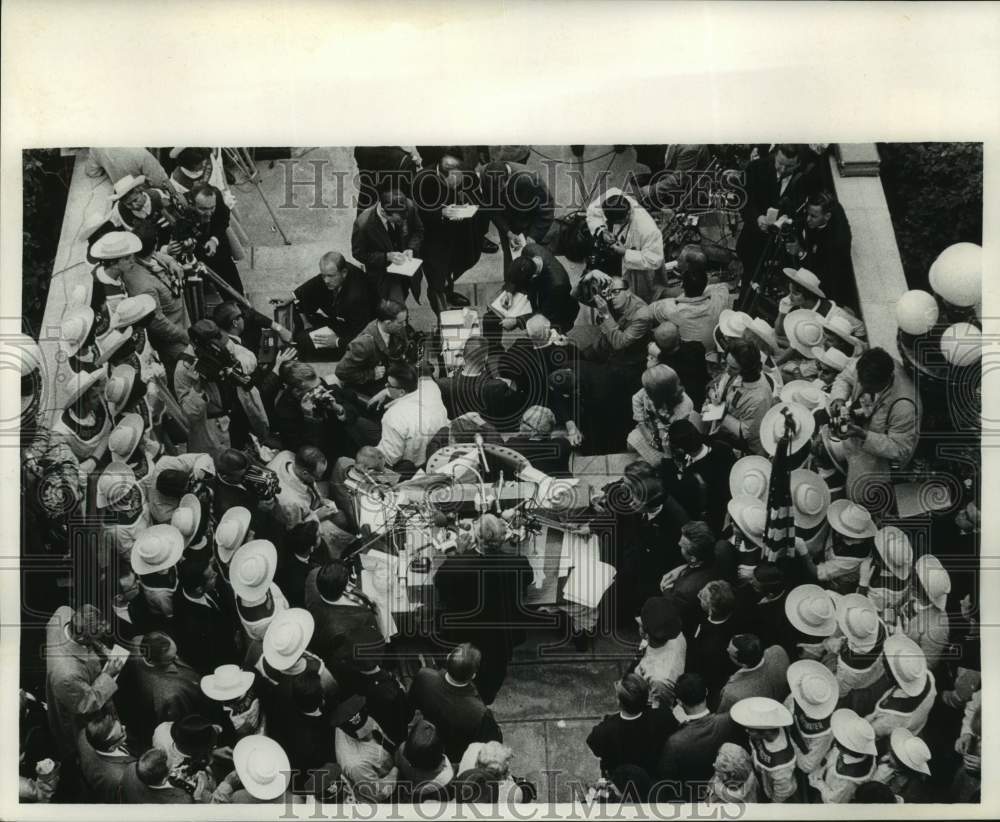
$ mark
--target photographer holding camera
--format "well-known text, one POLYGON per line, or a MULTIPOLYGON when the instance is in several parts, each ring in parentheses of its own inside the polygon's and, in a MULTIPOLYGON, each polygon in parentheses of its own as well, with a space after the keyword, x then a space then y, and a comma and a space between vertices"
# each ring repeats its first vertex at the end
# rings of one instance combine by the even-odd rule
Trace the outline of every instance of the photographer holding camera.
POLYGON ((660 229, 646 210, 634 199, 617 188, 611 188, 602 196, 592 202, 587 209, 587 226, 594 237, 596 250, 613 264, 604 269, 613 274, 620 270, 622 277, 634 293, 647 303, 653 300, 657 277, 662 270, 664 262, 663 238, 660 229))
POLYGON ((205 319, 197 322, 188 330, 191 342, 177 363, 174 378, 177 397, 189 425, 188 450, 216 455, 231 445, 241 448, 251 443, 251 433, 262 439, 269 435, 269 422, 258 391, 247 368, 236 357, 227 338, 213 321, 205 319))
POLYGON ((831 389, 830 417, 836 424, 836 431, 843 439, 847 462, 847 477, 846 486, 848 498, 861 504, 872 497, 864 490, 867 483, 888 481, 894 468, 905 467, 911 460, 917 445, 920 423, 920 411, 914 386, 902 365, 895 361, 883 348, 872 348, 861 355, 855 363, 849 363, 836 379, 831 389), (851 416, 843 420, 845 408, 851 416))

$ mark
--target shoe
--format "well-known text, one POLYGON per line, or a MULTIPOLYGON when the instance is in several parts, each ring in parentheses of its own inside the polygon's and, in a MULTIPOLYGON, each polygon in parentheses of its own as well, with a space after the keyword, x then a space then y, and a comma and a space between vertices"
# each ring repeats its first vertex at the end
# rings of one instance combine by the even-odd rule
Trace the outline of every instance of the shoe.
POLYGON ((482 242, 482 252, 489 254, 497 253, 499 250, 499 245, 486 237, 483 237, 482 242))

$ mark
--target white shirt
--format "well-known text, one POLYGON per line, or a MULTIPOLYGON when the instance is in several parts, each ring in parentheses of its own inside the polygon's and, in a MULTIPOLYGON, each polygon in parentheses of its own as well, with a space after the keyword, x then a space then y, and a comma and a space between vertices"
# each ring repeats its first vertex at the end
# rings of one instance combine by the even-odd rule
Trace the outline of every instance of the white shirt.
POLYGON ((388 465, 394 465, 402 460, 408 460, 418 467, 425 464, 427 444, 434 435, 450 421, 442 400, 440 390, 434 381, 427 378, 420 378, 417 390, 392 401, 388 404, 382 420, 382 437, 377 447, 384 455, 388 465))

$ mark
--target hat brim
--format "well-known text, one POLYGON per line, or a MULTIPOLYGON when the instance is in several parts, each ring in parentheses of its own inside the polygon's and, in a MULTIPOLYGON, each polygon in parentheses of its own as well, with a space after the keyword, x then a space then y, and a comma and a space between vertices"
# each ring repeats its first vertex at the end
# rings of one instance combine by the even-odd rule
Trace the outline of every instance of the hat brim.
MULTIPOLYGON (((795 629, 808 636, 821 637, 830 637, 838 630, 838 624, 836 616, 836 608, 832 609, 831 616, 819 627, 808 625, 802 622, 797 610, 802 601, 818 593, 807 585, 802 585, 792 589, 786 596, 785 605, 785 611, 786 617, 795 629)), ((820 587, 819 592, 826 593, 820 587)))
POLYGON ((810 410, 796 403, 789 403, 781 402, 767 411, 761 421, 760 430, 760 440, 766 452, 772 457, 776 454, 777 442, 772 431, 776 420, 781 415, 783 407, 790 408, 797 430, 789 446, 789 453, 794 454, 803 448, 811 439, 816 427, 815 418, 810 410))
POLYGON ((198 533, 201 525, 202 513, 202 507, 200 502, 195 494, 189 493, 185 493, 181 498, 178 509, 185 508, 192 512, 194 526, 190 537, 184 536, 185 546, 190 545, 194 538, 198 533))
POLYGON ((91 372, 87 372, 85 376, 71 382, 64 400, 64 408, 69 406, 77 401, 89 390, 107 376, 107 370, 105 366, 101 367, 91 372))
POLYGON ((844 500, 838 500, 830 505, 827 515, 831 526, 835 531, 843 536, 854 539, 863 539, 874 538, 878 530, 873 521, 870 520, 864 531, 860 532, 861 533, 852 531, 845 526, 842 520, 842 511, 846 509, 847 505, 838 505, 838 503, 849 502, 844 500))
POLYGON ((225 689, 217 687, 214 673, 202 678, 200 685, 202 692, 209 698, 215 701, 224 702, 242 698, 248 692, 254 681, 254 674, 244 671, 240 673, 239 688, 225 689))
POLYGON ((900 744, 902 740, 908 739, 913 735, 905 729, 900 727, 894 729, 890 735, 890 749, 897 759, 905 766, 911 770, 921 773, 925 775, 930 775, 930 770, 926 761, 918 763, 914 761, 900 744))
POLYGON ((101 261, 106 261, 125 258, 133 255, 142 249, 142 245, 141 240, 135 235, 130 233, 130 237, 127 241, 127 249, 121 252, 110 253, 102 250, 96 246, 90 251, 90 255, 95 259, 101 261))
POLYGON ((793 700, 802 710, 808 718, 816 720, 828 718, 833 712, 839 700, 839 694, 836 676, 825 666, 816 660, 798 660, 790 665, 787 672, 788 683, 793 700), (801 685, 806 676, 815 676, 825 678, 831 687, 831 696, 826 700, 818 705, 799 698, 801 694, 801 685), (815 663, 815 665, 799 663, 815 663))
POLYGON ((281 745, 268 737, 257 734, 252 734, 242 738, 233 749, 233 762, 244 788, 255 798, 264 801, 270 801, 278 798, 288 789, 291 776, 290 760, 281 745), (247 770, 248 761, 259 750, 270 756, 274 756, 278 778, 271 782, 264 784, 252 779, 247 770))
POLYGON ((727 510, 734 522, 739 528, 742 533, 756 545, 762 548, 766 547, 763 533, 759 538, 752 534, 749 530, 743 515, 747 507, 748 500, 753 500, 757 502, 761 502, 759 498, 746 495, 742 495, 739 497, 735 497, 727 503, 727 510))
POLYGON ((815 287, 810 284, 803 281, 796 269, 788 268, 784 268, 783 272, 788 279, 794 282, 810 293, 821 298, 826 298, 825 293, 817 286, 815 287))
POLYGON ((926 678, 929 673, 926 668, 922 679, 908 681, 904 682, 898 667, 899 656, 891 653, 885 655, 890 669, 897 685, 907 696, 914 697, 918 696, 923 690, 926 684, 926 678))
POLYGON ((850 726, 854 718, 835 711, 831 720, 831 729, 837 742, 855 753, 869 755, 877 755, 877 750, 874 738, 862 740, 856 739, 850 732, 850 726))
POLYGON ((731 471, 729 482, 731 497, 746 495, 746 492, 742 490, 742 481, 747 477, 760 471, 765 477, 763 497, 756 497, 762 501, 766 499, 768 491, 771 467, 770 462, 760 456, 758 459, 746 458, 747 462, 740 466, 738 460, 734 467, 735 473, 731 471), (763 462, 763 467, 759 464, 763 462))
POLYGON ((266 662, 277 670, 282 671, 292 666, 301 656, 308 646, 312 638, 315 628, 315 623, 309 612, 299 608, 282 611, 276 618, 286 621, 292 620, 300 626, 302 641, 293 653, 279 653, 273 646, 273 634, 271 630, 276 621, 271 622, 263 640, 263 655, 266 662))
MULTIPOLYGON (((243 598, 250 599, 258 597, 265 594, 273 583, 277 567, 277 553, 272 543, 270 549, 256 546, 251 542, 240 547, 244 548, 248 545, 252 545, 252 552, 265 560, 267 570, 264 580, 260 584, 252 585, 245 584, 238 578, 237 569, 231 567, 229 578, 231 586, 236 594, 243 598)), ((247 556, 252 556, 251 552, 247 552, 247 556)))
POLYGON ((793 718, 790 711, 778 702, 781 710, 777 712, 773 722, 766 722, 762 721, 752 705, 747 704, 747 700, 741 700, 733 705, 730 710, 730 716, 732 720, 743 727, 754 729, 763 729, 787 727, 793 724, 793 718))
POLYGON ((184 539, 178 530, 172 528, 172 532, 169 536, 170 542, 166 558, 159 565, 153 565, 145 561, 137 551, 133 550, 130 558, 131 566, 134 572, 139 575, 154 573, 173 567, 179 562, 184 550, 184 539))
POLYGON ((234 512, 231 517, 236 520, 241 535, 235 546, 231 549, 222 547, 216 544, 216 551, 221 561, 226 564, 230 562, 238 549, 242 546, 250 529, 252 515, 248 509, 241 508, 241 510, 233 509, 228 509, 234 512))
POLYGON ((794 502, 795 496, 795 487, 792 488, 793 515, 796 526, 807 529, 815 527, 827 519, 827 512, 831 503, 831 493, 828 485, 817 475, 806 469, 794 469, 791 473, 791 479, 794 487, 797 475, 801 480, 801 484, 815 488, 823 497, 823 504, 819 513, 815 514, 808 514, 799 510, 794 502))
POLYGON ((118 202, 129 193, 140 186, 145 184, 147 182, 145 175, 139 175, 133 178, 128 187, 117 193, 113 192, 109 199, 113 202, 118 202))
POLYGON ((124 330, 111 330, 103 339, 98 341, 99 356, 96 361, 98 365, 103 365, 109 361, 121 348, 127 344, 131 337, 131 328, 125 325, 124 330))
POLYGON ((819 346, 806 345, 797 339, 797 329, 805 322, 811 320, 818 323, 822 329, 822 319, 817 313, 807 309, 797 309, 786 316, 784 322, 784 330, 790 345, 797 352, 810 359, 814 358, 813 349, 819 346), (801 312, 801 316, 795 316, 801 312))
POLYGON ((738 329, 734 322, 740 315, 739 313, 726 308, 719 316, 718 327, 722 334, 729 339, 735 339, 741 337, 746 326, 742 321, 738 329))

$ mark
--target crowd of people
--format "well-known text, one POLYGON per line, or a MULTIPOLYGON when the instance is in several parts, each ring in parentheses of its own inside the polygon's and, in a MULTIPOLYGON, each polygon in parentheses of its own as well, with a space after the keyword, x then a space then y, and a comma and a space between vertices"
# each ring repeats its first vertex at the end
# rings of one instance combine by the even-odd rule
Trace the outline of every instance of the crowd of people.
POLYGON ((888 351, 868 344, 850 272, 850 228, 809 147, 781 144, 750 160, 737 253, 744 262, 741 282, 720 279, 698 243, 666 260, 657 202, 690 181, 707 146, 669 146, 644 188, 603 190, 579 217, 591 248, 579 277, 561 260, 565 230, 543 178, 524 164, 525 147, 357 149, 361 184, 350 249, 330 250, 272 318, 250 307, 240 278, 238 209, 219 150, 182 148, 170 151, 171 174, 146 150, 92 149, 90 167, 114 184, 105 219, 88 236, 89 277, 72 294, 61 323, 59 386, 40 384, 41 354, 26 345, 22 370, 25 526, 22 554, 71 557, 73 572, 46 624, 38 682, 25 661, 21 697, 21 789, 23 801, 155 803, 430 800, 528 802, 537 798, 490 707, 503 688, 513 650, 529 632, 559 627, 574 654, 610 635, 631 659, 614 692, 619 706, 586 737, 603 775, 590 794, 603 800, 815 803, 965 801, 978 800, 981 693, 976 612, 979 515, 974 490, 929 524, 901 518, 892 483, 915 457, 923 403, 906 368, 888 351), (385 631, 385 607, 363 585, 363 556, 374 545, 387 550, 358 502, 362 487, 385 495, 433 474, 436 454, 459 445, 504 448, 548 478, 573 480, 573 454, 629 453, 625 473, 576 504, 571 518, 584 533, 603 533, 601 556, 616 572, 599 608, 537 614, 525 602, 534 571, 520 550, 524 519, 516 508, 427 504, 433 524, 454 537, 434 575, 429 621, 394 635, 385 631), (475 307, 454 286, 482 255, 499 252, 504 285, 475 307), (416 330, 407 310, 423 288, 443 327, 416 330), (467 318, 462 346, 446 363, 445 311, 467 318), (753 296, 764 268, 774 269, 782 296, 773 310, 753 296), (59 404, 51 422, 42 413, 54 390, 59 404))

